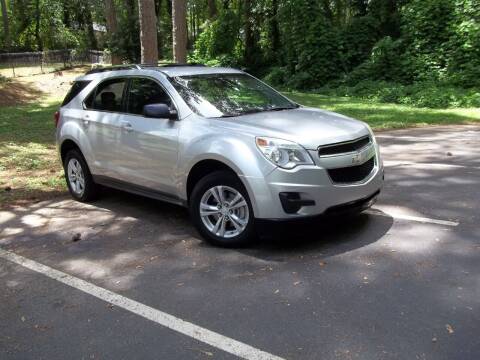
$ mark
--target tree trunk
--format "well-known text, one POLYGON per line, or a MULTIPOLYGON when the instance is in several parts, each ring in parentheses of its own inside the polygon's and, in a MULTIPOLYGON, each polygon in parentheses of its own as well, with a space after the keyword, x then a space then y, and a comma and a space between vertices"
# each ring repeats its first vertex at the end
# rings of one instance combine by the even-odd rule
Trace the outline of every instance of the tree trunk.
POLYGON ((208 0, 207 3, 208 7, 208 11, 209 19, 212 19, 216 17, 217 13, 217 11, 216 0, 208 0))
POLYGON ((272 0, 272 15, 270 24, 271 28, 270 30, 271 32, 271 48, 273 52, 276 52, 280 47, 280 36, 278 20, 278 0, 272 0))
POLYGON ((173 0, 172 4, 173 4, 172 18, 173 28, 173 49, 174 61, 178 63, 187 63, 187 35, 186 12, 186 0, 173 0))
POLYGON ((9 49, 10 47, 10 39, 9 22, 7 8, 6 1, 4 0, 0 0, 1 7, 2 13, 3 25, 4 39, 4 43, 5 49, 9 49))
MULTIPOLYGON (((163 41, 162 27, 158 25, 157 32, 158 52, 159 59, 163 59, 163 41)), ((162 5, 163 1, 161 0, 156 0, 156 11, 157 19, 160 25, 162 22, 162 18, 161 20, 162 14, 162 5)))
MULTIPOLYGON (((113 0, 105 0, 105 15, 107 24, 107 28, 109 35, 110 39, 116 35, 117 29, 117 20, 115 6, 113 0)), ((112 65, 118 65, 122 63, 120 56, 113 51, 112 52, 111 57, 112 65)))
POLYGON ((40 7, 40 0, 36 0, 35 5, 35 37, 37 44, 37 51, 43 51, 43 43, 40 34, 40 22, 41 18, 40 7))
POLYGON ((252 0, 245 0, 244 4, 245 6, 245 19, 244 23, 245 39, 244 62, 247 65, 252 65, 254 58, 254 54, 255 40, 252 25, 253 25, 252 12, 252 0))
POLYGON ((97 38, 96 38, 93 26, 93 22, 91 10, 89 4, 87 3, 85 11, 85 24, 87 28, 87 35, 88 37, 90 50, 96 50, 98 46, 97 43, 97 38))
POLYGON ((157 30, 157 19, 155 11, 155 4, 154 0, 139 0, 140 35, 141 49, 141 62, 144 64, 158 64, 158 53, 157 30))

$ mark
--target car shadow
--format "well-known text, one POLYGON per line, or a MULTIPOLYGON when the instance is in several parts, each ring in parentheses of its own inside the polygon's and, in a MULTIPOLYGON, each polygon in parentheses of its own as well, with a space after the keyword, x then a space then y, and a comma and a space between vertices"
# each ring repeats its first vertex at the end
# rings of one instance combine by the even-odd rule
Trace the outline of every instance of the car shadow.
MULTIPOLYGON (((225 251, 236 251, 259 259, 271 261, 286 261, 289 256, 312 253, 326 257, 332 256, 366 246, 379 240, 389 231, 393 224, 393 218, 386 216, 378 216, 370 214, 363 213, 355 215, 347 215, 339 217, 317 217, 310 220, 292 223, 276 224, 268 227, 274 229, 271 234, 265 233, 265 229, 254 243, 245 248, 228 249, 225 251)), ((112 189, 105 189, 101 200, 95 203, 95 205, 109 210, 121 216, 130 216, 157 224, 169 219, 176 224, 167 231, 174 232, 171 236, 182 234, 199 240, 199 247, 205 249, 214 247, 202 241, 191 222, 187 209, 178 206, 112 189)))

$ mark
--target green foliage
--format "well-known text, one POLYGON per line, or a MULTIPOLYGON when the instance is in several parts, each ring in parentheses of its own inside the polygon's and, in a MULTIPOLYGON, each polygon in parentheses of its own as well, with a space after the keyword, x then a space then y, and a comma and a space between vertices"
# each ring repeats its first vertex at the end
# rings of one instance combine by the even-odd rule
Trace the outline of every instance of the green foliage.
POLYGON ((333 96, 337 96, 352 97, 374 101, 382 103, 391 103, 402 104, 417 107, 439 108, 476 107, 480 107, 480 91, 477 89, 466 89, 453 86, 446 83, 430 82, 422 82, 406 85, 392 82, 380 81, 370 81, 366 80, 358 83, 354 86, 325 87, 318 89, 318 93, 333 96))
POLYGON ((288 81, 287 72, 285 68, 283 67, 274 67, 269 70, 268 74, 264 77, 264 81, 272 85, 273 86, 281 86, 285 85, 288 81))
MULTIPOLYGON (((402 99, 412 98, 412 104, 454 104, 460 101, 472 103, 471 93, 480 86, 480 0, 354 0, 350 1, 306 0, 269 0, 215 1, 215 11, 211 12, 206 0, 187 0, 187 18, 190 61, 243 68, 277 86, 295 89, 313 89, 325 86, 354 88, 361 82, 360 87, 383 82, 394 83, 394 91, 387 87, 383 96, 396 98, 398 89, 411 88, 419 92, 418 96, 398 95, 402 99), (423 100, 430 92, 435 99, 423 100), (467 98, 458 101, 459 93, 467 98)), ((100 47, 118 53, 126 62, 140 62, 140 52, 138 9, 137 0, 115 0, 119 32, 114 37, 97 35, 98 39, 92 38, 92 23, 105 25, 104 3, 90 0, 7 0, 13 51, 74 48, 81 49, 100 47)), ((159 54, 162 59, 170 59, 172 54, 171 2, 156 0, 155 4, 158 15, 159 54)))
POLYGON ((317 87, 339 76, 345 69, 339 46, 339 33, 328 18, 324 14, 322 8, 316 1, 308 0, 284 1, 280 11, 280 20, 287 30, 282 33, 282 40, 285 50, 285 64, 289 74, 288 86, 294 88, 306 88, 317 87))
POLYGON ((397 104, 387 104, 368 99, 364 99, 353 97, 337 97, 311 93, 293 92, 285 94, 290 98, 303 105, 320 108, 340 113, 367 122, 372 128, 377 129, 402 128, 416 126, 451 124, 480 123, 480 109, 461 109, 463 108, 441 109, 417 108, 409 105, 397 104))
POLYGON ((242 46, 239 34, 240 30, 240 23, 235 13, 230 10, 226 10, 219 15, 215 20, 207 23, 204 30, 200 35, 195 45, 195 49, 191 58, 195 62, 205 63, 211 65, 238 66, 241 62, 242 46))

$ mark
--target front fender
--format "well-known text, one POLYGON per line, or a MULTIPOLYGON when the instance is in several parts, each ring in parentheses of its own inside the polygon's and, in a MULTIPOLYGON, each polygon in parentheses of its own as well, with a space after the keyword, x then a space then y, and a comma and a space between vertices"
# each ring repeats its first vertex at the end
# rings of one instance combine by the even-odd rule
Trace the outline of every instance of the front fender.
POLYGON ((254 137, 243 134, 228 135, 224 134, 221 135, 212 133, 187 144, 183 150, 183 159, 181 158, 179 162, 182 166, 180 173, 183 174, 180 184, 180 191, 183 198, 187 199, 187 183, 188 175, 193 167, 202 160, 216 160, 230 167, 238 175, 248 192, 254 212, 257 213, 257 201, 261 201, 262 194, 269 193, 268 187, 265 181, 265 177, 276 168, 275 166, 266 160, 256 147, 254 137))

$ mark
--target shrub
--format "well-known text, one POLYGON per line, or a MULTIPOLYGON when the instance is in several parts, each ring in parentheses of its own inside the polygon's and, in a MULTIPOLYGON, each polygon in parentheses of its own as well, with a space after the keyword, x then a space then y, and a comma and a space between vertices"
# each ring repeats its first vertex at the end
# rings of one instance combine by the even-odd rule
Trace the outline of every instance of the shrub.
POLYGON ((288 76, 287 75, 287 71, 285 68, 281 67, 274 67, 269 70, 269 71, 265 77, 264 76, 264 81, 273 86, 282 86, 286 84, 288 76))
POLYGON ((383 81, 362 81, 353 86, 344 85, 336 87, 324 87, 317 90, 320 93, 332 96, 337 96, 356 97, 384 103, 393 103, 409 105, 417 107, 439 108, 460 107, 480 107, 480 91, 477 89, 464 89, 447 83, 433 82, 419 82, 409 85, 383 81))
POLYGON ((200 35, 195 44, 195 49, 191 58, 192 61, 199 62, 211 65, 237 66, 241 63, 242 47, 239 36, 241 25, 236 15, 231 11, 224 11, 218 18, 211 22, 207 23, 205 30, 200 35))

